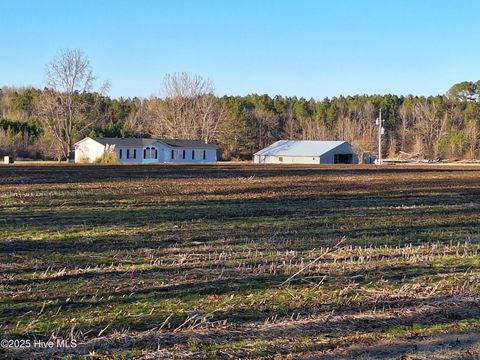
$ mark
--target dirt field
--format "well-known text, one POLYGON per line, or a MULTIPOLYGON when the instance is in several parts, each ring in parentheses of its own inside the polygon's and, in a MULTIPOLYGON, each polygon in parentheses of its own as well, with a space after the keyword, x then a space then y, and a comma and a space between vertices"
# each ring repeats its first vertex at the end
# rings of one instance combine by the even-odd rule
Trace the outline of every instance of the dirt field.
POLYGON ((480 166, 291 167, 240 165, 194 166, 47 166, 0 166, 0 339, 39 342, 34 346, 0 348, 0 358, 39 359, 62 358, 123 359, 196 358, 391 359, 480 359, 480 166), (64 347, 40 348, 38 343, 61 340, 64 347))

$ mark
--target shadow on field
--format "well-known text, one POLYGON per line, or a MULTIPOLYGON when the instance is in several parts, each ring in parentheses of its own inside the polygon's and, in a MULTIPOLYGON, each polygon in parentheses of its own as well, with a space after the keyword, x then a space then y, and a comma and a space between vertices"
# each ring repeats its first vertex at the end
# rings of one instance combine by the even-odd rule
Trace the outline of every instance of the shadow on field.
POLYGON ((245 241, 245 237, 259 241, 259 247, 270 237, 278 238, 291 237, 293 242, 276 244, 277 249, 307 250, 319 246, 329 246, 332 240, 345 236, 351 243, 369 245, 374 241, 376 245, 390 243, 393 238, 411 243, 461 241, 457 236, 452 238, 452 234, 471 230, 470 236, 474 238, 479 226, 475 216, 479 211, 478 205, 446 207, 447 204, 457 205, 459 200, 457 196, 443 198, 443 207, 431 209, 415 208, 416 204, 428 204, 437 201, 434 197, 418 198, 390 203, 397 208, 388 210, 388 215, 383 217, 384 223, 378 226, 377 213, 384 210, 375 206, 376 202, 388 203, 389 199, 376 198, 372 205, 360 199, 348 201, 351 207, 343 207, 340 200, 335 207, 323 200, 271 200, 267 202, 257 200, 221 201, 182 202, 163 208, 161 204, 150 208, 98 209, 51 210, 37 215, 27 212, 13 215, 5 213, 10 228, 29 229, 33 233, 56 230, 60 231, 64 226, 79 229, 86 227, 123 225, 121 229, 135 229, 135 236, 112 230, 110 234, 98 236, 80 233, 61 240, 45 240, 6 239, 0 243, 0 254, 34 252, 40 251, 66 253, 115 251, 141 249, 159 249, 171 247, 185 248, 197 240, 200 232, 202 241, 207 244, 223 237, 229 245, 245 241), (405 217, 422 219, 427 214, 429 219, 418 223, 407 223, 393 220, 405 217), (185 228, 179 228, 176 224, 184 224, 185 228), (159 229, 153 225, 168 226, 159 229), (190 229, 191 224, 198 225, 190 229))
MULTIPOLYGON (((232 299, 252 295, 251 307, 235 307, 225 310, 221 307, 214 312, 213 321, 227 320, 232 323, 239 324, 250 322, 263 321, 273 316, 288 317, 294 312, 303 316, 309 316, 337 312, 347 316, 377 309, 392 310, 410 307, 414 308, 426 302, 440 303, 446 299, 440 296, 436 298, 416 298, 411 294, 402 294, 401 298, 396 299, 379 297, 374 303, 370 302, 352 300, 352 294, 338 295, 339 302, 331 303, 309 300, 308 307, 302 302, 294 305, 295 289, 302 277, 293 282, 290 293, 293 303, 287 308, 275 305, 275 297, 266 296, 273 289, 279 289, 279 285, 287 279, 287 275, 279 274, 247 274, 233 267, 221 269, 218 265, 196 266, 188 266, 168 269, 162 268, 132 271, 93 271, 86 273, 63 275, 46 279, 2 281, 2 285, 10 287, 41 286, 43 282, 54 288, 63 288, 71 283, 82 284, 83 291, 73 297, 69 294, 60 296, 53 293, 43 294, 35 303, 20 296, 3 301, 0 317, 14 317, 31 312, 35 313, 53 311, 59 308, 68 313, 83 309, 103 309, 107 306, 119 307, 140 303, 162 308, 162 301, 170 299, 183 302, 198 296, 219 296, 232 294, 232 299), (122 286, 121 290, 97 288, 98 284, 118 284, 122 286), (184 283, 168 285, 169 279, 183 278, 191 280, 184 283), (218 279, 202 280, 203 274, 219 273, 218 279), (143 280, 143 285, 137 283, 138 278, 143 280)), ((422 265, 394 266, 384 265, 367 271, 356 271, 337 275, 333 274, 328 276, 323 286, 342 288, 353 284, 362 285, 377 283, 381 280, 400 284, 416 282, 419 277, 464 273, 473 269, 467 266, 435 267, 422 265)), ((140 322, 134 321, 130 324, 133 329, 144 330, 152 327, 154 322, 158 320, 159 314, 144 314, 140 322)), ((438 313, 446 320, 459 320, 470 317, 471 313, 462 310, 465 315, 459 315, 458 311, 450 314, 438 313)), ((122 317, 110 324, 111 330, 119 329, 128 324, 128 320, 122 317)), ((422 319, 413 317, 398 321, 398 325, 422 324, 422 319)), ((378 320, 369 322, 364 320, 361 324, 375 328, 388 327, 378 320)), ((184 316, 178 314, 170 320, 175 327, 184 321, 184 316)), ((475 314, 480 315, 480 307, 473 309, 475 314)), ((194 306, 199 312, 203 311, 201 306, 194 306)), ((108 324, 99 323, 95 326, 102 327, 108 324)), ((347 324, 339 324, 340 328, 348 327, 347 324)), ((434 321, 426 316, 425 321, 434 321)), ((228 300, 224 307, 229 308, 228 300)), ((209 306, 204 302, 202 306, 209 306)), ((475 300, 480 305, 479 299, 475 300)))
MULTIPOLYGON (((238 294, 247 291, 252 292, 266 290, 273 286, 276 286, 286 279, 287 276, 267 275, 252 276, 229 278, 220 278, 206 281, 202 280, 173 285, 162 285, 143 288, 129 288, 122 290, 90 293, 81 295, 86 298, 82 301, 71 300, 71 296, 61 296, 49 294, 41 298, 49 303, 44 306, 22 305, 30 301, 19 297, 15 299, 9 299, 8 303, 16 306, 0 311, 0 316, 11 316, 15 314, 23 314, 30 311, 37 312, 43 307, 44 311, 55 310, 60 306, 66 311, 95 306, 114 305, 124 305, 139 302, 152 302, 152 306, 161 299, 187 299, 192 296, 221 295, 232 293, 238 294), (95 300, 88 300, 87 298, 95 295, 95 300)), ((128 284, 134 283, 139 276, 146 280, 149 276, 157 279, 162 277, 162 269, 150 269, 152 270, 130 272, 126 271, 104 272, 92 272, 87 274, 69 275, 57 278, 44 280, 51 285, 58 281, 66 281, 79 280, 88 281, 93 279, 97 282, 107 281, 118 282, 124 281, 128 284)), ((4 283, 9 286, 36 285, 38 280, 13 282, 4 283)), ((168 270, 171 274, 175 273, 192 271, 192 276, 195 276, 195 268, 168 270)), ((218 266, 212 266, 210 270, 218 270, 218 266)))
POLYGON ((391 166, 364 166, 358 165, 354 166, 334 165, 313 166, 245 165, 229 165, 225 164, 219 165, 175 165, 161 164, 159 165, 90 165, 26 166, 20 165, 1 168, 0 177, 0 184, 30 184, 85 183, 125 179, 161 178, 166 179, 200 178, 215 179, 241 177, 253 177, 304 176, 330 174, 360 175, 365 174, 390 174, 427 173, 438 173, 448 171, 480 171, 477 167, 448 167, 418 166, 410 168, 391 166))
MULTIPOLYGON (((294 217, 333 215, 337 214, 345 217, 382 213, 384 217, 394 213, 408 215, 423 214, 436 215, 473 212, 478 212, 480 203, 471 201, 480 197, 480 190, 461 190, 453 191, 447 187, 430 195, 418 190, 403 196, 387 191, 368 196, 337 193, 307 197, 282 195, 268 198, 217 199, 170 201, 150 201, 136 202, 136 195, 120 195, 106 204, 102 196, 102 203, 90 202, 74 202, 72 207, 33 206, 28 204, 22 207, 18 204, 0 206, 0 218, 5 219, 6 226, 73 226, 122 224, 128 226, 156 224, 164 222, 205 220, 226 220, 240 218, 279 217, 283 216, 294 217), (439 209, 448 205, 463 205, 463 207, 439 209), (425 209, 429 206, 438 207, 431 209, 425 209)), ((264 192, 263 187, 258 192, 264 192)))
MULTIPOLYGON (((171 348, 178 344, 189 344, 193 339, 200 348, 213 342, 218 345, 239 344, 245 340, 273 340, 271 351, 282 354, 282 347, 284 343, 280 342, 278 349, 276 344, 279 340, 315 338, 323 339, 334 337, 348 341, 344 346, 351 346, 351 337, 358 333, 376 334, 401 332, 397 339, 406 338, 411 342, 422 337, 417 332, 418 327, 445 327, 463 320, 477 319, 480 315, 480 308, 478 300, 434 296, 416 301, 402 299, 396 302, 394 308, 401 311, 394 316, 377 313, 362 314, 360 308, 341 315, 329 314, 318 312, 303 316, 300 320, 286 321, 282 318, 277 322, 271 322, 267 325, 256 322, 252 325, 249 321, 255 317, 254 313, 244 313, 246 322, 242 325, 235 322, 226 328, 202 330, 202 331, 185 330, 180 332, 164 331, 151 331, 143 332, 141 327, 129 328, 135 331, 122 336, 109 336, 95 340, 95 335, 86 336, 83 342, 76 349, 58 350, 64 354, 87 354, 94 349, 108 348, 109 351, 122 351, 133 349, 171 348), (94 340, 93 344, 87 341, 94 340)), ((308 351, 330 352, 341 346, 343 342, 311 341, 299 347, 287 348, 285 353, 304 353, 308 351)), ((218 318, 229 320, 232 314, 218 314, 218 318)), ((378 304, 367 304, 366 311, 371 310, 378 304)), ((358 344, 367 347, 371 342, 364 343, 359 337, 358 344)), ((386 347, 376 349, 377 353, 381 352, 385 355, 386 347)), ((151 325, 156 326, 162 322, 156 319, 151 325)), ((262 320, 256 316, 255 320, 262 320)), ((120 323, 123 327, 126 323, 120 323)), ((459 341, 457 336, 457 346, 459 341)))

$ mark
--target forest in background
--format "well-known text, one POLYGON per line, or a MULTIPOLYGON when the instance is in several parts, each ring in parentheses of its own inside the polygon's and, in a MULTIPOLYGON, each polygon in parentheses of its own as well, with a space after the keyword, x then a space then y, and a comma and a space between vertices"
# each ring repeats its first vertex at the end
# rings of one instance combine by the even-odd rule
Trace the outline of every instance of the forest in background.
POLYGON ((197 75, 180 74, 166 75, 162 87, 163 97, 115 99, 96 91, 73 89, 68 101, 77 105, 71 114, 68 130, 51 123, 54 112, 62 113, 63 109, 55 107, 62 102, 62 92, 48 87, 42 89, 4 87, 0 89, 0 155, 12 155, 24 158, 65 160, 70 145, 86 136, 123 137, 151 137, 207 140, 218 144, 221 160, 251 159, 253 153, 279 139, 332 140, 344 140, 350 142, 359 153, 376 153, 377 129, 375 122, 380 109, 385 120, 384 156, 389 158, 444 159, 480 159, 480 81, 457 83, 443 95, 429 97, 386 95, 361 95, 327 98, 321 100, 279 96, 257 95, 217 97, 213 91, 213 84, 197 75), (68 132, 68 140, 59 139, 68 132))

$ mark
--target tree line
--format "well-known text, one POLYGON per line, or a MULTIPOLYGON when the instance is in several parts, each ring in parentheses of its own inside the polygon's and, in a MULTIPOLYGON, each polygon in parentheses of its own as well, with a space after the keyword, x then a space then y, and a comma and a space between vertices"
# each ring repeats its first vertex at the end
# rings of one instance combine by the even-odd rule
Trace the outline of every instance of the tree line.
POLYGON ((384 157, 428 159, 480 159, 480 81, 455 83, 444 95, 433 96, 361 95, 316 99, 252 94, 245 96, 215 96, 213 82, 199 76, 182 73, 167 75, 160 86, 162 95, 148 98, 112 98, 107 95, 108 83, 93 89, 95 79, 86 54, 77 50, 66 50, 47 64, 45 89, 3 87, 0 91, 0 153, 24 157, 64 160, 68 157, 74 143, 86 136, 125 137, 152 137, 205 140, 218 144, 222 159, 250 159, 253 153, 279 139, 328 140, 344 140, 350 142, 359 153, 376 153, 377 131, 375 121, 380 109, 385 120, 384 157))

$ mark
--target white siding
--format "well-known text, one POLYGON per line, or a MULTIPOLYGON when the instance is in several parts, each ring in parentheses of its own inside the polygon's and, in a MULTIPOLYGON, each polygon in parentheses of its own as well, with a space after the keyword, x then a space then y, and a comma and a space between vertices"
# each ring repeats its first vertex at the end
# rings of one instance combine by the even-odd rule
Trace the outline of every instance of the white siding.
MULTIPOLYGON (((114 150, 117 156, 117 160, 121 163, 213 163, 217 161, 217 150, 214 148, 194 148, 172 147, 158 141, 142 147, 115 146, 114 150), (148 147, 157 149, 157 158, 144 158, 144 150, 148 147), (185 151, 185 160, 183 157, 183 151, 185 151), (192 151, 194 151, 194 157, 192 157, 192 151), (172 150, 174 156, 172 160, 172 150), (127 158, 127 151, 129 155, 127 158)), ((90 138, 86 138, 75 145, 75 162, 79 162, 82 156, 88 156, 89 162, 94 162, 97 157, 102 156, 105 150, 105 146, 90 138)))
POLYGON ((146 146, 141 148, 140 147, 132 148, 122 147, 116 148, 117 156, 119 162, 124 163, 204 163, 215 162, 217 161, 216 154, 216 149, 182 148, 176 148, 168 147, 160 143, 146 146), (158 150, 158 159, 144 159, 144 149, 153 146, 158 150), (131 155, 134 149, 136 149, 136 157, 132 159, 127 159, 127 150, 128 148, 131 155), (196 152, 195 153, 194 159, 192 159, 192 151, 196 152), (120 149, 122 149, 122 158, 120 158, 120 149), (205 161, 203 158, 203 151, 205 151, 205 161), (183 151, 185 151, 185 159, 183 159, 183 151), (172 160, 172 150, 175 157, 172 160))
POLYGON ((165 162, 172 163, 209 163, 217 161, 216 153, 216 149, 212 149, 208 148, 207 149, 195 148, 167 148, 165 155, 166 155, 165 162), (171 153, 172 149, 174 152, 174 159, 171 158, 171 153), (185 150, 185 160, 183 157, 183 153, 185 150), (202 157, 205 150, 205 159, 202 157), (192 151, 194 151, 194 156, 192 159, 192 151))
POLYGON ((143 161, 143 148, 141 147, 115 147, 115 151, 117 155, 117 158, 120 163, 139 163, 143 161), (120 156, 120 148, 122 151, 122 155, 120 159, 120 156), (129 157, 127 157, 127 149, 128 151, 129 157), (135 157, 132 156, 135 155, 135 157))
POLYGON ((254 155, 254 163, 261 164, 316 164, 320 164, 320 158, 318 157, 289 156, 266 155, 254 155))
POLYGON ((75 163, 78 163, 86 157, 90 163, 95 161, 99 157, 103 155, 105 150, 105 146, 97 142, 90 138, 85 138, 84 140, 76 144, 75 149, 75 163))

